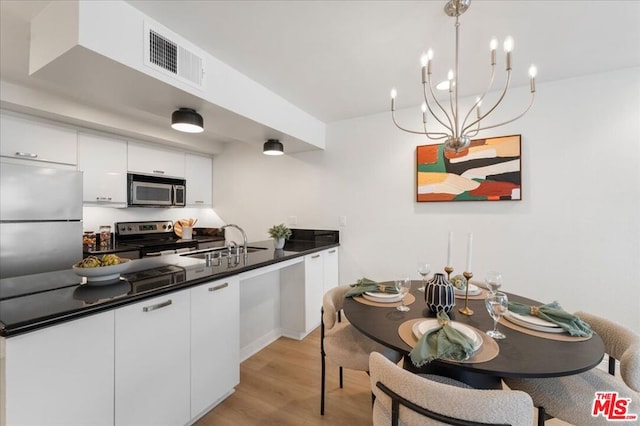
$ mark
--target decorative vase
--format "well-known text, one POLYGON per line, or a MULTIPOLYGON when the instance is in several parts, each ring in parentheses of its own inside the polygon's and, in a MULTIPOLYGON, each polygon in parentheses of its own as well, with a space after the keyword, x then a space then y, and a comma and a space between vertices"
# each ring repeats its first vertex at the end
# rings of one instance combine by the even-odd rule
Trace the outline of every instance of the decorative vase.
POLYGON ((443 273, 435 273, 432 279, 427 282, 425 290, 425 301, 428 307, 433 313, 437 313, 443 309, 445 313, 449 313, 455 305, 455 299, 454 288, 450 282, 448 281, 443 273))
POLYGON ((280 250, 278 249, 283 249, 283 248, 285 244, 285 239, 283 238, 276 238, 278 239, 274 239, 274 243, 275 249, 280 250))

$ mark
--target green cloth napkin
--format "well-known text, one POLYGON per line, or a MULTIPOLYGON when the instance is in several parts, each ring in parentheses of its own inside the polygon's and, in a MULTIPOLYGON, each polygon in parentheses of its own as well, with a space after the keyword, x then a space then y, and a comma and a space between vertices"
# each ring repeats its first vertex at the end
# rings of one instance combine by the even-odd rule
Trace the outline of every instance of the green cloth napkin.
POLYGON ((345 297, 350 297, 360 295, 366 292, 379 292, 393 294, 399 294, 394 285, 381 285, 377 282, 364 277, 360 279, 355 283, 351 285, 351 289, 346 292, 345 297))
POLYGON ((509 311, 524 315, 533 315, 545 320, 553 323, 559 326, 572 336, 587 337, 591 337, 592 331, 588 323, 584 322, 578 317, 563 310, 559 304, 555 301, 551 303, 538 306, 531 306, 524 304, 510 301, 508 304, 509 311))
POLYGON ((441 326, 426 333, 420 338, 415 346, 410 353, 411 360, 416 367, 420 367, 433 360, 441 358, 460 361, 468 359, 474 352, 473 341, 468 337, 450 325, 450 320, 447 314, 442 310, 437 313, 438 322, 441 326))

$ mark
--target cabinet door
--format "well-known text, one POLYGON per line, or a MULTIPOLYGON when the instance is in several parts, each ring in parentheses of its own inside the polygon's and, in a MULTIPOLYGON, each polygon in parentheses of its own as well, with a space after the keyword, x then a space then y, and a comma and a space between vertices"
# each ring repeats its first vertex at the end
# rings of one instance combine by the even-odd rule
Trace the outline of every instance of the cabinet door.
POLYGON ((151 299, 115 310, 115 425, 185 425, 190 419, 190 393, 189 376, 190 372, 189 339, 189 291, 187 290, 151 299))
POLYGON ((99 314, 2 340, 4 368, 0 375, 5 381, 6 390, 2 404, 5 409, 6 425, 114 425, 114 387, 114 348, 114 311, 99 314))
POLYGON ((5 157, 70 165, 77 165, 77 134, 76 130, 52 124, 48 122, 10 114, 3 112, 0 116, 0 154, 5 157))
POLYGON ((321 253, 316 253, 305 256, 305 332, 309 332, 319 325, 320 321, 320 317, 319 313, 321 309, 324 292, 323 277, 323 257, 321 253))
POLYGON ((239 323, 240 319, 239 310, 239 284, 237 276, 205 284, 191 289, 191 417, 193 418, 201 414, 233 389, 239 382, 239 323))
POLYGON ((339 256, 338 249, 337 247, 329 249, 322 252, 323 256, 323 292, 325 293, 329 290, 339 285, 339 256))
POLYGON ((80 132, 78 136, 78 169, 83 172, 83 204, 116 207, 126 207, 127 199, 127 145, 126 141, 80 132))
POLYGON ((181 152, 164 149, 160 147, 138 144, 134 142, 128 142, 128 170, 131 172, 146 174, 184 178, 185 176, 185 154, 181 152))
POLYGON ((198 207, 212 207, 212 158, 190 154, 186 154, 185 163, 185 176, 187 184, 186 199, 187 206, 198 207))

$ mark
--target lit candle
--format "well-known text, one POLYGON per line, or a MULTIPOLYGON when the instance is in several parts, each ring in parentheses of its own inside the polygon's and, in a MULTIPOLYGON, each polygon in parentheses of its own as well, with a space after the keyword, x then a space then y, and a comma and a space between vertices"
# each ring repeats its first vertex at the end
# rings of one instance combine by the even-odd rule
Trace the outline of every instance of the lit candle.
POLYGON ((452 265, 451 258, 452 249, 453 233, 452 231, 449 232, 448 241, 447 258, 447 262, 446 266, 450 266, 452 265))
POLYGON ((468 236, 467 258, 467 260, 465 272, 471 272, 472 254, 472 253, 473 234, 469 232, 468 236))

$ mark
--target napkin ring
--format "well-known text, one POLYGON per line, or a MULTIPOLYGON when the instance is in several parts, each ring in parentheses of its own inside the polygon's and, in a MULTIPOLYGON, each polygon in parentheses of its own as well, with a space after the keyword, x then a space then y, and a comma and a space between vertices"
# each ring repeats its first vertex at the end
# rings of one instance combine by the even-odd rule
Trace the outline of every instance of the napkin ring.
POLYGON ((530 314, 533 316, 537 316, 539 312, 539 307, 535 306, 531 306, 530 309, 530 314))
POLYGON ((379 285, 378 287, 380 291, 380 292, 385 293, 386 291, 386 285, 379 285))
POLYGON ((441 327, 447 326, 449 324, 449 320, 440 320, 439 318, 438 323, 441 327))

